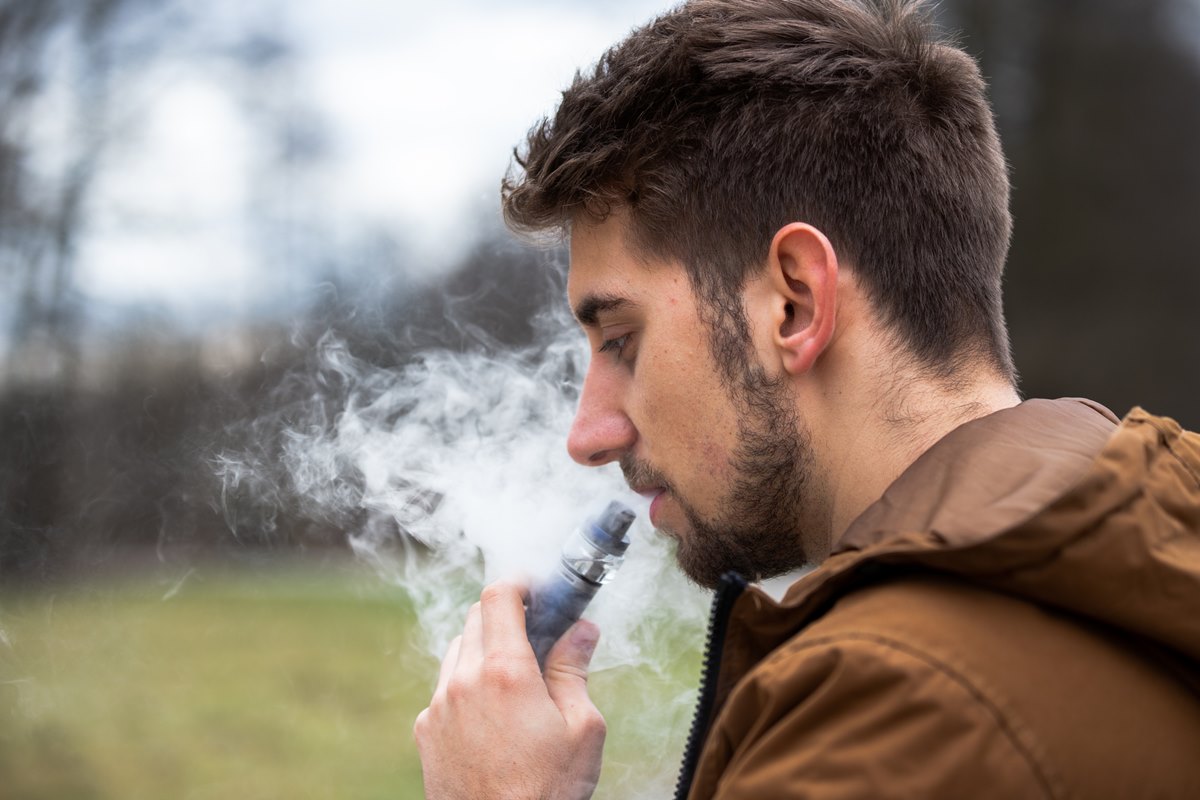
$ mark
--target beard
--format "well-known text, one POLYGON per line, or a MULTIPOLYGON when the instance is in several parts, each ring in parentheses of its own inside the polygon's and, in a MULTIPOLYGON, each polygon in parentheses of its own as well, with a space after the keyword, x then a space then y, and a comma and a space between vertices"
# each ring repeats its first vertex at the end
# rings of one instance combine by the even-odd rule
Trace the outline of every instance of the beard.
POLYGON ((813 502, 811 437, 800 421, 783 379, 771 380, 758 364, 745 364, 732 397, 739 412, 738 443, 730 458, 730 474, 734 475, 718 515, 707 517, 675 489, 664 474, 627 454, 619 462, 628 484, 635 486, 660 485, 681 506, 691 529, 685 534, 676 536, 678 565, 688 578, 702 586, 715 589, 722 575, 733 570, 752 582, 796 570, 808 561, 804 518, 818 506, 813 502))

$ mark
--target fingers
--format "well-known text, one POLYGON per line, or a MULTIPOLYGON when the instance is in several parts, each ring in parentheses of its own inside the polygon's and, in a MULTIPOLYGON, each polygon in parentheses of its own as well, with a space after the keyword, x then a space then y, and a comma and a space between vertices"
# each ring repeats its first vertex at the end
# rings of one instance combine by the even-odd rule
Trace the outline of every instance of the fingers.
POLYGON ((506 581, 498 581, 484 588, 480 601, 483 631, 482 638, 483 647, 492 655, 511 658, 519 662, 535 662, 526 631, 524 602, 529 590, 526 586, 506 581))
POLYGON ((599 633, 593 624, 584 622, 574 626, 549 654, 544 680, 526 637, 522 588, 507 582, 486 587, 479 602, 469 610, 462 635, 450 643, 440 669, 437 689, 429 707, 417 716, 413 728, 428 797, 494 797, 508 794, 500 788, 535 785, 533 796, 563 796, 563 786, 574 796, 589 796, 598 781, 606 723, 588 697, 586 689, 587 668, 599 633))
POLYGON ((414 722, 413 733, 418 745, 418 750, 422 749, 426 740, 425 732, 431 723, 429 721, 433 705, 446 697, 449 682, 458 662, 462 636, 458 636, 451 641, 440 666, 438 678, 433 697, 430 702, 430 706, 420 712, 414 722))
POLYGON ((462 635, 452 641, 441 664, 435 695, 443 697, 456 691, 452 686, 463 687, 472 685, 486 674, 493 680, 500 678, 511 687, 519 685, 543 691, 536 662, 526 634, 524 616, 524 598, 528 590, 519 583, 497 582, 484 588, 480 601, 469 608, 462 635))
POLYGON ((441 663, 438 679, 435 690, 435 694, 444 694, 450 677, 457 663, 462 639, 461 635, 452 640, 441 663))
POLYGON ((589 664, 599 638, 599 629, 592 623, 586 620, 580 620, 556 643, 547 656, 543 676, 551 699, 558 708, 569 728, 586 737, 598 738, 601 742, 605 734, 605 723, 587 694, 587 677, 589 664))
POLYGON ((470 606, 462 634, 451 642, 441 663, 435 694, 444 697, 456 675, 461 679, 474 680, 483 671, 486 660, 514 677, 532 669, 531 676, 537 675, 536 663, 526 636, 524 618, 524 598, 528 593, 527 587, 517 583, 499 582, 490 585, 483 590, 480 601, 470 606))
POLYGON ((553 647, 547 655, 544 673, 548 680, 552 678, 561 682, 569 678, 576 683, 586 684, 588 666, 599 639, 599 630, 593 622, 581 619, 570 628, 553 647))
POLYGON ((484 638, 481 603, 475 603, 469 609, 462 637, 462 642, 458 656, 459 664, 465 667, 478 664, 482 660, 485 645, 484 638))

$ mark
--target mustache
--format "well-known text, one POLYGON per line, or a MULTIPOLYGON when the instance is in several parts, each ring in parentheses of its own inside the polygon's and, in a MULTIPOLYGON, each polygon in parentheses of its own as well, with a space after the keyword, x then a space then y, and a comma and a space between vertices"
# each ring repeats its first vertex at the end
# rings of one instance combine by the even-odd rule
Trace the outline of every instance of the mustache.
POLYGON ((654 468, 648 463, 637 459, 629 454, 624 454, 619 461, 619 466, 627 483, 631 488, 636 487, 656 486, 661 487, 670 492, 672 488, 670 483, 662 472, 654 468))

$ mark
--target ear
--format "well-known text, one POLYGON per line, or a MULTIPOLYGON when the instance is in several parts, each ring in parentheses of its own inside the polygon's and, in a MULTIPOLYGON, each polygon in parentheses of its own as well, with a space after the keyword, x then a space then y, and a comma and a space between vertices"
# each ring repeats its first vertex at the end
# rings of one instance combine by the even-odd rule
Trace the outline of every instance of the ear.
POLYGON ((838 265, 836 253, 828 238, 819 230, 805 223, 790 223, 779 230, 772 241, 768 261, 773 296, 772 315, 774 343, 781 357, 784 368, 794 376, 811 370, 833 338, 837 313, 838 265))

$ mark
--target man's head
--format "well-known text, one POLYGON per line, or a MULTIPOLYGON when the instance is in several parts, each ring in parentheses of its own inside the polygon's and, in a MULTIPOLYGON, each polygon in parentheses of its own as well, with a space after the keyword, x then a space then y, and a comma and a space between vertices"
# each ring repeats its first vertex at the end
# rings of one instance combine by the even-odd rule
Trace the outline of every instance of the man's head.
MULTIPOLYGON (((685 406, 648 408, 634 444, 583 452, 577 435, 576 457, 590 464, 622 458, 635 480, 653 474, 689 512, 676 528, 728 530, 755 507, 763 512, 748 521, 759 527, 768 519, 794 532, 820 510, 822 500, 804 424, 781 376, 761 369, 750 334, 756 323, 746 315, 746 290, 778 253, 781 233, 800 223, 805 228, 784 245, 827 250, 835 271, 838 261, 866 296, 897 361, 951 384, 967 366, 1012 381, 1012 367, 1001 309, 1000 280, 1011 228, 1005 165, 977 66, 960 51, 937 41, 917 2, 895 0, 695 0, 653 21, 607 52, 591 74, 577 76, 553 118, 535 127, 518 161, 524 173, 504 182, 505 219, 518 231, 558 230, 572 234, 572 282, 576 283, 581 235, 588 260, 621 244, 623 256, 646 265, 645 276, 674 263, 686 277, 709 362, 694 362, 676 379, 703 381, 712 368, 735 424, 718 438, 681 434, 674 470, 690 450, 693 459, 721 458, 723 476, 703 498, 694 487, 671 486, 672 467, 645 454, 655 448, 651 426, 667 424, 662 414, 690 413, 685 406), (736 503, 740 491, 760 503, 736 503)), ((778 562, 757 568, 730 554, 724 561, 756 575, 779 568, 778 562)), ((615 339, 611 317, 592 326, 603 341, 615 339)), ((798 553, 786 553, 775 561, 795 561, 798 553)))
POLYGON ((647 263, 629 244, 622 213, 602 224, 577 226, 572 236, 568 292, 575 314, 595 349, 567 447, 577 462, 594 466, 618 460, 631 488, 653 499, 649 515, 654 526, 677 536, 679 565, 699 584, 714 585, 724 571, 735 569, 750 578, 785 572, 806 561, 821 545, 807 540, 800 531, 820 531, 820 497, 813 497, 811 454, 785 377, 770 374, 748 353, 737 333, 737 372, 730 380, 715 369, 711 333, 700 302, 682 269, 665 263, 647 263))

